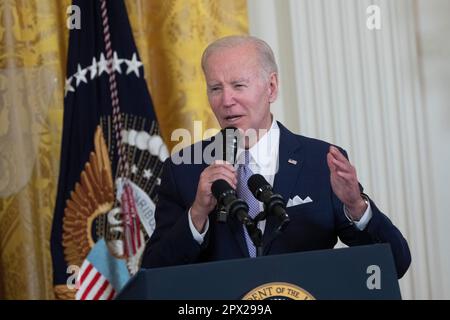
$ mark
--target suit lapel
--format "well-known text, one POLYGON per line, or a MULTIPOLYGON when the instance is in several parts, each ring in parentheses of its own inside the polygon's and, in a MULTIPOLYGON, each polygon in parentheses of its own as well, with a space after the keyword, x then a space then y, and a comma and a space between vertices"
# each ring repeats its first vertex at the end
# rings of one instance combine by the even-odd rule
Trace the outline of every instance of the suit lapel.
MULTIPOLYGON (((304 154, 300 152, 302 147, 301 142, 297 135, 294 134, 278 122, 280 130, 280 135, 278 171, 275 176, 273 190, 282 196, 286 205, 290 197, 291 192, 295 185, 302 167, 303 165, 304 154)), ((278 222, 274 216, 268 216, 263 238, 263 242, 266 250, 269 250, 268 246, 273 239, 274 229, 278 222)))

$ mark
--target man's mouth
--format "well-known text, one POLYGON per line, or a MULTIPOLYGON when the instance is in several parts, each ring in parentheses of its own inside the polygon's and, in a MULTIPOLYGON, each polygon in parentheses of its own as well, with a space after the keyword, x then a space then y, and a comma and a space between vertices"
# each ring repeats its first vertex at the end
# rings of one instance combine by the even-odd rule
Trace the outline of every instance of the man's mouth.
POLYGON ((241 115, 232 115, 225 117, 225 120, 229 122, 234 122, 238 120, 243 116, 241 115))

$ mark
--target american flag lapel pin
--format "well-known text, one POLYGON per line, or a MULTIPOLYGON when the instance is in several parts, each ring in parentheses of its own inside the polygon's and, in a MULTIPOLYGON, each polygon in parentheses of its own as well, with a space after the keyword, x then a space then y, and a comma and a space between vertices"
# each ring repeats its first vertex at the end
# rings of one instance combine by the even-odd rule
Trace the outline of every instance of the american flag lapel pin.
POLYGON ((297 165, 297 161, 292 159, 289 159, 288 162, 289 163, 293 165, 297 165))

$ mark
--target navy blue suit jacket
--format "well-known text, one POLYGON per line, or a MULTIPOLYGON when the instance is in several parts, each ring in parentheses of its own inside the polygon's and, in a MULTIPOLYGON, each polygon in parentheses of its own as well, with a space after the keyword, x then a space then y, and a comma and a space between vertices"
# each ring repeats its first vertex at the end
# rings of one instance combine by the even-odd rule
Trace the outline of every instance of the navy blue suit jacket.
MULTIPOLYGON (((371 200, 371 206, 373 215, 366 229, 361 231, 347 219, 343 211, 343 205, 333 192, 330 183, 330 173, 327 163, 327 155, 330 144, 322 141, 294 134, 279 123, 280 131, 279 168, 274 180, 274 191, 282 195, 286 202, 297 195, 304 199, 309 196, 313 202, 286 208, 291 221, 281 235, 274 237, 275 217, 268 217, 263 237, 264 255, 282 254, 303 251, 334 248, 338 237, 348 246, 378 243, 390 243, 399 279, 407 271, 411 259, 408 244, 400 232, 371 200), (289 163, 288 159, 297 160, 297 165, 289 163)), ((144 254, 142 266, 147 268, 249 257, 241 223, 230 218, 226 224, 217 222, 214 214, 209 215, 209 229, 201 246, 193 239, 188 220, 188 211, 194 201, 201 172, 206 168, 208 164, 174 164, 172 159, 168 159, 164 165, 159 198, 155 214, 156 228, 148 243, 144 254)), ((203 150, 211 142, 203 141, 180 152, 192 152, 196 148, 203 150)))

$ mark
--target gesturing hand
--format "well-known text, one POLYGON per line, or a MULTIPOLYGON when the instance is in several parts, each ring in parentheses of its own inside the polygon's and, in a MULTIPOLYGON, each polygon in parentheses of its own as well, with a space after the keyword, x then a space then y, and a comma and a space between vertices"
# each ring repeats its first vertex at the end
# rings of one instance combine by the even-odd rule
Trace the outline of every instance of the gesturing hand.
POLYGON ((330 180, 333 191, 339 199, 343 202, 347 209, 349 214, 353 220, 359 220, 362 216, 367 208, 367 205, 361 195, 357 177, 356 170, 342 153, 334 146, 330 146, 329 152, 327 155, 327 161, 330 171, 330 180))

